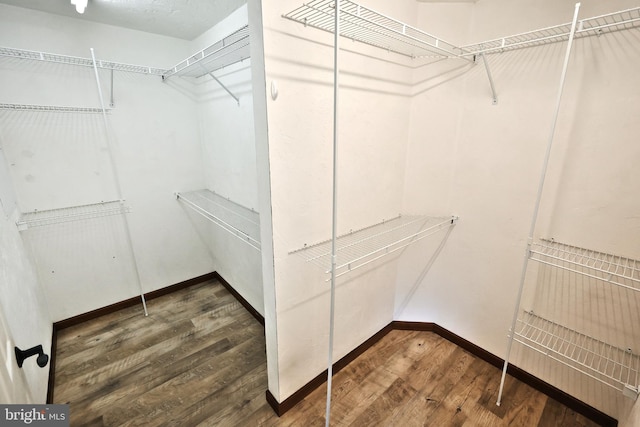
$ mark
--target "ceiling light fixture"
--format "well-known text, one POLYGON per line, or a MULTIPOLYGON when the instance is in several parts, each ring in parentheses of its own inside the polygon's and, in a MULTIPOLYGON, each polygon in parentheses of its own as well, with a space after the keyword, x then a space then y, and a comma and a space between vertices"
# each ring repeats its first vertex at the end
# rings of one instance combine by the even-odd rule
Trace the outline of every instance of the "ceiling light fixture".
POLYGON ((87 6, 88 0, 71 0, 71 4, 75 5, 77 13, 83 14, 87 6))

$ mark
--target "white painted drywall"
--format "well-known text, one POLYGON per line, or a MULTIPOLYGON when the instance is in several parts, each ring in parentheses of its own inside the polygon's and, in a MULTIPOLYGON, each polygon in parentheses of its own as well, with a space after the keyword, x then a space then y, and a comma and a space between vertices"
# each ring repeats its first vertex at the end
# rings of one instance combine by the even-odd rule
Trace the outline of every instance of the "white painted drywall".
MULTIPOLYGON (((268 133, 275 281, 275 316, 277 320, 277 350, 268 354, 278 358, 269 365, 277 369, 278 379, 269 379, 270 392, 281 402, 327 367, 329 289, 323 269, 289 252, 331 237, 331 194, 333 49, 331 35, 283 19, 281 15, 299 6, 298 0, 262 4, 264 31, 266 87, 268 93, 272 84, 278 87, 278 99, 268 98, 268 133)), ((411 71, 409 60, 392 54, 379 61, 380 52, 373 48, 343 40, 339 137, 339 233, 360 228, 397 216, 401 209, 410 107, 411 71)), ((365 268, 340 280, 337 287, 334 357, 336 361, 390 322, 393 317, 395 262, 390 262, 377 269, 365 268)), ((411 23, 418 6, 413 2, 393 3, 378 1, 374 5, 388 13, 397 12, 411 23)))
POLYGON ((251 53, 254 123, 255 134, 256 168, 258 191, 258 209, 260 213, 261 255, 263 293, 265 326, 265 335, 267 358, 268 388, 274 395, 279 395, 279 384, 277 332, 278 324, 277 320, 274 267, 273 236, 271 198, 271 184, 269 158, 269 150, 267 108, 267 90, 266 86, 263 31, 262 4, 261 0, 249 0, 247 4, 249 26, 251 41, 250 49, 251 53))
MULTIPOLYGON (((336 356, 342 355, 391 319, 435 322, 498 355, 504 350, 506 326, 510 321, 542 157, 549 129, 563 56, 562 44, 489 56, 489 60, 498 91, 499 105, 493 106, 484 67, 460 60, 404 62, 380 51, 346 41, 343 56, 340 118, 339 231, 369 224, 398 211, 461 216, 460 222, 447 233, 442 233, 405 251, 397 264, 390 261, 338 284, 336 356), (389 318, 389 292, 395 296, 394 313, 389 318), (386 165, 376 160, 384 156, 386 165)), ((278 100, 268 100, 275 276, 275 309, 277 317, 278 398, 280 402, 325 367, 328 300, 321 273, 288 252, 330 237, 332 36, 281 20, 280 15, 300 5, 293 1, 263 8, 267 89, 274 81, 280 90, 278 100)), ((634 33, 626 32, 577 42, 566 89, 541 217, 538 231, 570 242, 637 257, 638 230, 636 174, 628 165, 638 154, 630 140, 636 132, 637 96, 635 89, 625 91, 638 58, 634 33), (597 142, 606 135, 620 145, 615 154, 597 142), (589 197, 571 184, 584 183, 602 198, 589 197), (588 148, 571 152, 570 141, 586 142, 588 148), (579 213, 581 218, 562 221, 561 211, 579 213), (608 102, 617 107, 600 110, 608 102), (610 216, 621 220, 610 225, 610 216), (601 164, 606 155, 612 163, 601 164)), ((364 2, 368 6, 460 44, 570 21, 574 4, 565 0, 541 8, 539 2, 501 2, 421 4, 410 2, 364 2)), ((537 374, 603 410, 623 419, 630 406, 604 390, 583 392, 583 378, 550 368, 536 372, 535 361, 522 361, 537 374)), ((629 1, 583 5, 583 17, 632 6, 629 1)))
MULTIPOLYGON (((202 162, 205 176, 206 188, 242 206, 259 212, 252 88, 252 68, 250 58, 238 63, 216 71, 214 75, 239 99, 239 104, 215 81, 208 75, 194 79, 197 93, 198 118, 202 148, 202 162)), ((228 232, 213 224, 198 227, 198 233, 204 233, 214 259, 217 271, 260 313, 264 314, 261 259, 260 252, 228 232)), ((248 12, 245 4, 191 43, 191 52, 199 51, 233 33, 248 23, 248 12)))
MULTIPOLYGON (((439 253, 437 247, 444 237, 412 248, 401 258, 397 283, 395 319, 434 322, 504 358, 506 331, 510 325, 543 156, 549 133, 566 44, 551 45, 488 56, 500 103, 493 107, 487 78, 482 63, 475 66, 457 65, 453 62, 415 72, 404 200, 405 209, 460 214, 461 220, 449 235, 439 253), (438 254, 426 275, 431 255, 438 254)), ((640 235, 638 187, 640 176, 633 164, 640 154, 635 136, 640 129, 637 119, 640 96, 637 68, 640 60, 637 32, 630 31, 576 40, 571 61, 535 237, 553 237, 559 241, 638 259, 640 235)), ((498 0, 467 5, 420 5, 421 26, 427 30, 440 26, 437 33, 453 42, 468 43, 570 21, 575 7, 572 1, 514 2, 498 0)), ((592 282, 574 283, 570 287, 526 293, 523 308, 542 313, 553 313, 583 331, 632 347, 638 345, 638 297, 609 289, 596 291, 592 282)), ((516 351, 514 363, 620 420, 626 419, 632 404, 618 393, 527 352, 516 351)), ((581 18, 637 6, 634 1, 582 2, 581 18)), ((535 286, 537 267, 533 265, 527 279, 527 288, 535 286)))
POLYGON ((43 368, 38 367, 33 358, 27 359, 20 370, 17 365, 14 352, 14 345, 24 350, 41 344, 46 354, 50 356, 52 331, 52 324, 45 295, 37 279, 35 268, 32 264, 15 225, 17 218, 17 210, 10 215, 5 215, 0 212, 0 296, 0 342, 2 358, 2 389, 0 394, 3 403, 46 403, 48 377, 50 365, 43 368))
MULTIPOLYGON (((59 208, 114 199, 117 194, 106 146, 110 143, 120 179, 122 194, 132 211, 127 217, 143 290, 147 292, 216 270, 214 262, 173 194, 177 190, 203 188, 205 184, 199 135, 197 105, 188 85, 162 83, 160 77, 116 72, 114 76, 114 109, 108 116, 109 130, 106 134, 101 115, 17 112, 3 112, 0 122, 0 135, 16 190, 19 210, 26 211, 59 208)), ((35 257, 38 273, 48 297, 53 322, 135 296, 139 291, 121 217, 110 217, 29 230, 23 235, 35 257)), ((4 44, 12 47, 86 57, 90 56, 89 48, 94 47, 98 59, 168 68, 188 55, 189 43, 185 41, 8 6, 0 4, 0 35, 4 44)), ((99 107, 99 101, 92 69, 3 58, 1 62, 1 102, 13 103, 99 107)), ((105 97, 109 100, 110 72, 101 69, 100 76, 105 97)))

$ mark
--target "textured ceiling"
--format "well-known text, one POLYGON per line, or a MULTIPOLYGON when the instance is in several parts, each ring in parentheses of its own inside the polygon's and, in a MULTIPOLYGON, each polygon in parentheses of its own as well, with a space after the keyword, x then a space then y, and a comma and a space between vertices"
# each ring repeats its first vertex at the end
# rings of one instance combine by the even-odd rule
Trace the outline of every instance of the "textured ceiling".
POLYGON ((85 13, 81 15, 76 12, 74 7, 69 0, 0 0, 1 3, 102 23, 189 40, 193 39, 223 19, 239 7, 246 3, 246 0, 89 0, 85 13))

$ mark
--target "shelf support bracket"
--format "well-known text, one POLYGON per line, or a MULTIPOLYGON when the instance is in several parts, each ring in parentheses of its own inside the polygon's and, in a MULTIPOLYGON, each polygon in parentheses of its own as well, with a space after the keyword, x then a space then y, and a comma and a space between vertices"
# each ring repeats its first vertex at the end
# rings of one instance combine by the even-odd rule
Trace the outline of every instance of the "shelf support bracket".
POLYGON ((633 400, 637 400, 639 395, 640 395, 640 392, 638 388, 628 384, 623 387, 623 394, 624 396, 633 400))
POLYGON ((204 71, 214 80, 237 102, 239 106, 240 104, 239 98, 232 93, 218 78, 216 78, 214 74, 210 71, 206 70, 202 64, 200 64, 204 71))
POLYGON ((110 84, 111 82, 110 89, 110 100, 109 105, 112 109, 115 105, 114 100, 114 70, 112 67, 110 70, 110 84))
POLYGON ((487 75, 489 81, 490 87, 492 94, 492 103, 493 105, 497 105, 498 101, 497 94, 495 88, 494 82, 492 76, 487 59, 486 58, 484 53, 483 51, 480 55, 484 64, 487 75))

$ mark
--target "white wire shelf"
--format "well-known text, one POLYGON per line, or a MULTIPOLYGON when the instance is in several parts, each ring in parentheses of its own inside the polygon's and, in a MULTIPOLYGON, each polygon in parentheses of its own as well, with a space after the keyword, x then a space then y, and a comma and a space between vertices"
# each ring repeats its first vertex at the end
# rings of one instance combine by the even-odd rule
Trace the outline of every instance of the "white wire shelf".
POLYGON ((530 259, 540 263, 582 275, 638 292, 640 292, 640 261, 628 258, 573 246, 546 239, 541 240, 532 244, 530 250, 530 259))
POLYGON ((189 192, 176 193, 177 198, 196 212, 236 237, 258 250, 261 250, 260 238, 259 213, 252 209, 245 207, 222 196, 210 190, 203 189, 189 192))
MULTIPOLYGON (((341 5, 341 36, 413 58, 426 57, 460 57, 465 58, 485 53, 494 53, 564 41, 568 39, 571 27, 571 22, 463 46, 457 46, 430 34, 348 0, 342 0, 341 5)), ((640 27, 640 7, 638 7, 578 20, 575 37, 593 36, 611 32, 640 27)), ((334 33, 335 0, 313 0, 284 15, 284 18, 312 27, 334 33)))
POLYGON ((634 392, 637 398, 640 382, 640 356, 629 349, 619 348, 541 317, 531 312, 524 312, 522 318, 518 320, 514 336, 514 340, 555 360, 611 387, 627 393, 634 392))
MULTIPOLYGON (((481 53, 495 53, 515 49, 535 46, 568 40, 571 27, 571 22, 549 27, 473 44, 460 47, 470 55, 477 55, 481 53)), ((640 27, 640 7, 637 7, 594 17, 578 20, 575 37, 583 37, 596 35, 640 27)))
POLYGON ((173 76, 201 77, 207 74, 230 65, 234 64, 250 57, 249 27, 246 25, 228 36, 184 60, 162 74, 163 79, 173 76))
MULTIPOLYGON (((433 217, 422 215, 399 215, 399 216, 362 229, 350 232, 337 238, 337 245, 336 278, 391 254, 452 225, 456 223, 458 217, 433 217)), ((291 251, 289 254, 298 254, 303 256, 307 262, 311 262, 324 269, 331 268, 331 239, 291 251)), ((327 269, 326 274, 331 272, 327 269)))
MULTIPOLYGON (((22 59, 32 60, 88 67, 94 67, 92 58, 86 58, 49 53, 36 51, 25 50, 6 47, 0 47, 0 56, 22 59)), ((98 68, 111 69, 118 71, 147 74, 162 76, 166 71, 165 69, 129 64, 115 62, 109 61, 97 60, 96 65, 98 68)))
MULTIPOLYGON (((17 104, 12 104, 0 103, 0 110, 30 111, 39 112, 52 112, 75 113, 83 113, 102 114, 102 108, 82 107, 61 106, 41 105, 17 104)), ((104 110, 110 112, 110 107, 104 110)))
MULTIPOLYGON (((408 25, 404 23, 348 0, 342 0, 341 5, 341 36, 389 51, 413 58, 424 57, 460 57, 465 53, 462 49, 435 36, 408 25)), ((329 32, 334 33, 335 0, 313 0, 284 15, 284 18, 315 28, 329 32)))
POLYGON ((122 214, 130 212, 130 207, 124 205, 124 201, 116 200, 91 204, 68 207, 49 210, 35 211, 22 213, 19 220, 16 223, 18 230, 23 231, 33 227, 48 226, 56 224, 97 218, 122 214))

